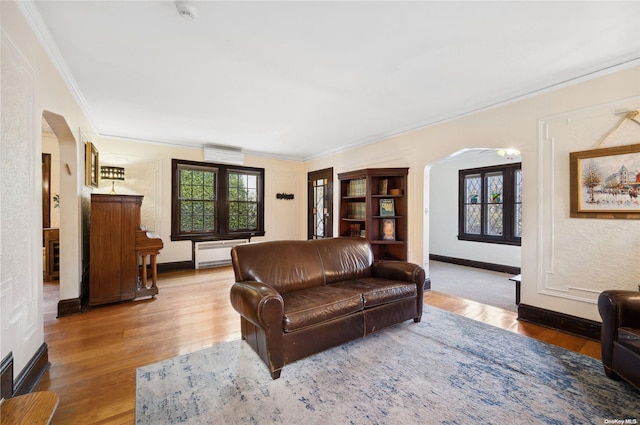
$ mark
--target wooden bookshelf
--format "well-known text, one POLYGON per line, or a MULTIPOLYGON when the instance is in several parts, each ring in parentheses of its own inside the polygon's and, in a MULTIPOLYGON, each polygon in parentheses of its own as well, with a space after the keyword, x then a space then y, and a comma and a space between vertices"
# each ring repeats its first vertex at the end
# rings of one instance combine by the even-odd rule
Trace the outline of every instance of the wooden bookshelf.
POLYGON ((364 237, 372 244, 375 260, 391 259, 407 261, 407 182, 408 168, 374 168, 352 171, 338 174, 340 185, 339 237, 364 237))

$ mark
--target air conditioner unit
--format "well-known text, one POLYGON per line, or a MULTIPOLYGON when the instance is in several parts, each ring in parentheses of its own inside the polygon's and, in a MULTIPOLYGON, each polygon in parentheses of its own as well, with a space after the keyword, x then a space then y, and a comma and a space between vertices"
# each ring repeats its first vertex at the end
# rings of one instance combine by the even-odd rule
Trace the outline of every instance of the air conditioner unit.
POLYGON ((216 147, 210 147, 206 146, 203 148, 204 152, 204 162, 221 163, 237 165, 242 165, 244 160, 244 155, 241 150, 237 149, 226 148, 216 147))
POLYGON ((195 268, 198 269, 231 264, 231 248, 239 244, 249 243, 249 239, 240 239, 236 240, 211 241, 195 243, 195 268))

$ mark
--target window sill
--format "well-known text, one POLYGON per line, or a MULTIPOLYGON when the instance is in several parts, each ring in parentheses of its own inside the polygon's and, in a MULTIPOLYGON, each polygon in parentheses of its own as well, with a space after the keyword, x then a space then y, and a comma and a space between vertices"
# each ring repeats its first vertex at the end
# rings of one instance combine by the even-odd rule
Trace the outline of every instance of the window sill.
POLYGON ((488 238, 476 237, 464 236, 458 235, 458 240, 463 241, 478 242, 485 243, 498 244, 516 246, 521 246, 521 240, 510 240, 498 239, 488 238))

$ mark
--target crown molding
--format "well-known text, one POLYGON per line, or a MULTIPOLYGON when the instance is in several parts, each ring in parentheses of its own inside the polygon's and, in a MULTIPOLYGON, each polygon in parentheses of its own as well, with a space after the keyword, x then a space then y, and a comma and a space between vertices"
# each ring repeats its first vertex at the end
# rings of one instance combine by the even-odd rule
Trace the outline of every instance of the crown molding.
POLYGON ((33 32, 69 90, 75 100, 78 104, 86 118, 94 129, 99 133, 91 118, 88 105, 77 84, 49 30, 42 18, 33 0, 15 2, 33 32))

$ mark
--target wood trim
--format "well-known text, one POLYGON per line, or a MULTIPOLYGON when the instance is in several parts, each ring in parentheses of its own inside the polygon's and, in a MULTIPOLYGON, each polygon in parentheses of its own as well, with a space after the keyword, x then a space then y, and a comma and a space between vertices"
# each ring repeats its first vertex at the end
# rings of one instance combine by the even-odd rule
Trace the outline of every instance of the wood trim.
POLYGON ((178 262, 173 262, 161 263, 157 264, 157 269, 158 273, 170 272, 174 271, 185 270, 191 270, 195 269, 195 261, 180 261, 178 262))
POLYGON ((307 177, 307 239, 313 239, 315 227, 313 210, 314 208, 314 181, 320 179, 327 179, 326 192, 324 193, 324 197, 328 214, 325 224, 325 237, 328 238, 333 237, 333 181, 334 183, 333 167, 324 169, 308 172, 307 177))
POLYGON ((0 398, 7 399, 13 396, 13 356, 12 352, 8 352, 10 353, 4 358, 0 364, 0 398))
POLYGON ((51 154, 47 153, 42 153, 42 197, 43 228, 50 228, 51 216, 51 154))
POLYGON ((433 254, 429 254, 429 260, 445 262, 448 263, 477 268, 516 275, 521 273, 521 268, 517 267, 477 261, 452 257, 444 256, 433 254))
POLYGON ((590 339, 600 341, 601 324, 602 323, 570 315, 524 304, 518 305, 518 319, 523 321, 558 330, 590 339))
POLYGON ((82 312, 82 303, 81 298, 75 298, 71 299, 60 300, 58 303, 58 312, 57 317, 61 317, 73 315, 78 314, 82 312))
POLYGON ((37 386, 47 370, 49 369, 50 363, 48 360, 48 347, 46 343, 43 343, 17 377, 14 385, 14 396, 20 395, 32 392, 37 386))

